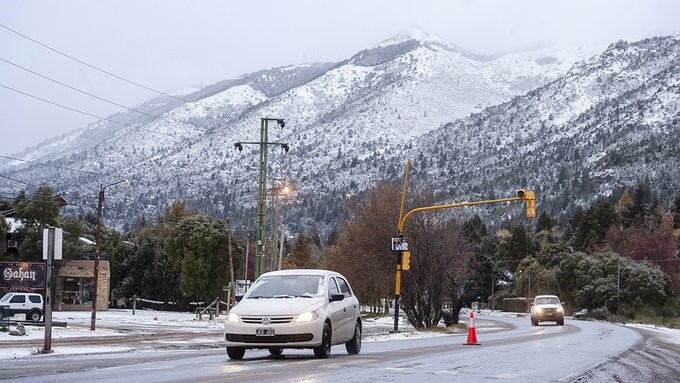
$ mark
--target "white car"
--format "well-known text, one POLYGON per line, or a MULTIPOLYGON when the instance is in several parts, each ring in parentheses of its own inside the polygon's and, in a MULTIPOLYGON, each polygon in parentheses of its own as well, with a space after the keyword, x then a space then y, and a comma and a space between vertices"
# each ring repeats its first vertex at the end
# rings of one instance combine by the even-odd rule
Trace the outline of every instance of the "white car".
POLYGON ((4 295, 0 300, 0 319, 10 317, 16 314, 25 314, 27 320, 36 322, 40 320, 43 315, 43 300, 42 295, 34 293, 10 292, 4 295))
POLYGON ((338 273, 324 270, 287 270, 265 273, 259 277, 235 306, 229 311, 225 325, 224 337, 229 358, 238 360, 243 358, 246 349, 268 349, 273 356, 280 356, 284 348, 312 348, 317 358, 327 358, 330 354, 331 346, 344 343, 349 354, 358 354, 361 349, 362 324, 360 317, 360 306, 345 277, 338 273))
POLYGON ((535 297, 534 301, 531 308, 531 319, 532 325, 537 326, 542 321, 555 321, 559 325, 564 325, 564 310, 562 304, 558 296, 553 295, 540 295, 535 297))

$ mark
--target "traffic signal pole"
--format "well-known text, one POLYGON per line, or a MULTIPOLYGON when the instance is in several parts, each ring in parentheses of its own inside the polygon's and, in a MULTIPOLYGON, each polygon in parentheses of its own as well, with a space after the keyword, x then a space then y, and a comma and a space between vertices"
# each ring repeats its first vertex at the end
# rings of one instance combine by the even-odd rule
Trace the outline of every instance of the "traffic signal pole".
MULTIPOLYGON (((482 205, 509 202, 524 202, 526 206, 526 214, 527 218, 535 218, 535 196, 534 192, 521 189, 517 191, 515 197, 478 201, 465 202, 441 205, 428 206, 411 209, 405 214, 403 214, 410 170, 410 162, 407 161, 405 170, 403 187, 401 197, 400 217, 397 229, 398 233, 398 238, 403 239, 404 228, 409 218, 416 213, 438 211, 442 210, 482 205)), ((406 250, 401 248, 398 252, 395 280, 395 303, 394 326, 393 332, 398 332, 399 311, 400 307, 401 277, 401 273, 406 270, 407 265, 411 261, 404 258, 410 257, 410 253, 405 257, 406 250)))
MULTIPOLYGON (((395 276, 395 287, 394 310, 395 311, 394 318, 394 332, 398 332, 398 325, 400 305, 401 277, 402 272, 403 250, 399 250, 397 254, 395 276)), ((400 205, 398 229, 404 213, 405 205, 411 166, 410 160, 407 160, 405 166, 403 183, 401 195, 401 201, 400 205)), ((400 232, 399 238, 403 239, 403 233, 400 232)))

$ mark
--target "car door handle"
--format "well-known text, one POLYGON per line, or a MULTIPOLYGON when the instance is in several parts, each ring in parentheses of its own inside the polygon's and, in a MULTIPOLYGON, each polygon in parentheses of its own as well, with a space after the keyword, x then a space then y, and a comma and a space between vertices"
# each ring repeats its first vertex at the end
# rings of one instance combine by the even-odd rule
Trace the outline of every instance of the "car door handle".
POLYGON ((343 308, 343 311, 346 312, 347 310, 347 308, 343 308))

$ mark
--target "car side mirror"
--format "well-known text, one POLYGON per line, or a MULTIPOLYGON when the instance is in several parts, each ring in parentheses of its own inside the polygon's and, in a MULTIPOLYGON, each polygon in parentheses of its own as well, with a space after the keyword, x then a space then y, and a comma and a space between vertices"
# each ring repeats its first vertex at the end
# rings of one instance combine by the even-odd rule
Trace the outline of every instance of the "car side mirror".
POLYGON ((337 293, 335 294, 331 294, 330 298, 330 302, 340 301, 344 300, 345 297, 344 294, 341 294, 337 293))
POLYGON ((566 302, 561 302, 562 306, 566 306, 566 302))
POLYGON ((243 299, 244 295, 235 295, 235 297, 234 298, 236 302, 240 302, 243 299))

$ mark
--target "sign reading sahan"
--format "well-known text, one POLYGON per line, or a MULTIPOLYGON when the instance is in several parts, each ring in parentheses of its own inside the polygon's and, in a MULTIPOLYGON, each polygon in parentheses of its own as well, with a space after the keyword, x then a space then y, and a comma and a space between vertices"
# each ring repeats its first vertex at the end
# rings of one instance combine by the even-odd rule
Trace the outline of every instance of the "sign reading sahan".
POLYGON ((37 290, 41 290, 45 288, 45 273, 46 271, 44 263, 18 262, 2 262, 0 265, 0 291, 16 291, 33 292, 37 290))

